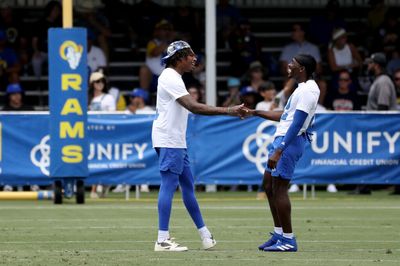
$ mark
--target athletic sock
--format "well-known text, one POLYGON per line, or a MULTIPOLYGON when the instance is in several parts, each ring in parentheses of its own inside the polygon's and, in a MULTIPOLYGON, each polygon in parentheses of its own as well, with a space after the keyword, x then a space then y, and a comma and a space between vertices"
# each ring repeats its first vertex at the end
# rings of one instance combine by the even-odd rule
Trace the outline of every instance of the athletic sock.
POLYGON ((167 231, 159 230, 158 233, 158 243, 164 242, 166 240, 170 238, 169 233, 169 231, 167 231))
POLYGON ((283 237, 290 239, 293 239, 294 235, 294 233, 283 233, 283 237))
POLYGON ((210 232, 206 226, 201 227, 203 228, 198 229, 201 239, 207 238, 211 238, 211 236, 212 236, 210 232))
POLYGON ((274 227, 274 232, 279 235, 282 235, 283 233, 282 227, 274 227))

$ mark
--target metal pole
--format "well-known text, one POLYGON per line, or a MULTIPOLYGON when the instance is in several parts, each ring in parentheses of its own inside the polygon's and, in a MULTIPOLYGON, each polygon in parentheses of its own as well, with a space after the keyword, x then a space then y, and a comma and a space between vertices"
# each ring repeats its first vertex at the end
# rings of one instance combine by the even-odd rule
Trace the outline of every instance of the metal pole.
POLYGON ((303 199, 307 199, 307 184, 303 184, 303 199))
POLYGON ((215 1, 205 1, 206 9, 205 7, 206 13, 206 52, 205 56, 206 62, 206 104, 214 106, 216 105, 216 45, 216 6, 215 1))
POLYGON ((62 4, 63 18, 63 28, 72 28, 73 24, 72 6, 72 0, 63 0, 62 4))

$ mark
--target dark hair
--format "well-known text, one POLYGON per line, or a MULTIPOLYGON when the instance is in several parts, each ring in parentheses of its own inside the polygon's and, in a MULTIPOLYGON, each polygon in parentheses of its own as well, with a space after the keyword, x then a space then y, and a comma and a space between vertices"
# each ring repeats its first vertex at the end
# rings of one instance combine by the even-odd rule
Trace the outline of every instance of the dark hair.
MULTIPOLYGON (((93 82, 89 84, 88 95, 88 99, 89 105, 94 96, 94 83, 96 82, 93 82)), ((100 80, 104 83, 104 87, 102 92, 106 94, 108 93, 109 89, 108 84, 106 78, 101 78, 100 80)))
POLYGON ((307 76, 308 79, 313 78, 313 73, 315 72, 317 63, 313 56, 306 54, 299 54, 294 57, 294 58, 299 64, 305 68, 307 76))
POLYGON ((178 63, 181 59, 185 58, 188 56, 193 55, 193 52, 191 48, 185 48, 178 51, 172 56, 169 58, 165 60, 166 66, 166 67, 173 66, 171 67, 176 67, 178 63))
POLYGON ((269 81, 266 81, 262 83, 259 87, 259 91, 264 91, 271 90, 275 89, 275 86, 273 82, 269 81))

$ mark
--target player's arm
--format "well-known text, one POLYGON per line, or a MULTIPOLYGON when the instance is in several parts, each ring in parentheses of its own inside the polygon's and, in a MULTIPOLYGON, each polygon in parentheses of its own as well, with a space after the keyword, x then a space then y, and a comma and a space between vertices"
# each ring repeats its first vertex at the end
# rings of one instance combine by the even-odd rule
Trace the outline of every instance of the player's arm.
POLYGON ((231 107, 215 107, 200 103, 196 101, 188 94, 177 99, 178 102, 184 107, 193 113, 197 114, 206 115, 232 115, 236 116, 240 115, 239 112, 243 105, 239 105, 231 107))
POLYGON ((243 109, 238 112, 241 112, 243 117, 253 116, 257 116, 268 120, 276 121, 280 121, 280 119, 283 113, 284 112, 280 110, 276 111, 266 111, 250 109, 249 109, 245 107, 243 109))

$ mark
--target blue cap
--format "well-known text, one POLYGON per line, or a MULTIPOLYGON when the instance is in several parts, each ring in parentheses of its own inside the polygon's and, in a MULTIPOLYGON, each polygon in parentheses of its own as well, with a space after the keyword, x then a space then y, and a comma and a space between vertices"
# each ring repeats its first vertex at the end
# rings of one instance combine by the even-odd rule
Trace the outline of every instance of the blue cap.
POLYGON ((173 56, 177 51, 187 48, 191 48, 189 44, 187 42, 180 40, 181 41, 176 41, 171 43, 168 47, 167 50, 167 55, 162 58, 163 61, 173 56))
POLYGON ((243 87, 240 91, 240 95, 245 96, 243 95, 255 94, 257 93, 255 89, 250 86, 245 86, 247 87, 243 87))
POLYGON ((232 78, 234 77, 230 78, 229 78, 227 82, 227 86, 230 87, 239 87, 240 85, 240 80, 237 78, 232 78))
POLYGON ((6 91, 7 94, 22 93, 23 91, 19 83, 12 83, 7 86, 6 91))
POLYGON ((142 98, 146 101, 148 101, 149 95, 148 91, 145 90, 140 88, 136 88, 131 92, 130 96, 133 97, 140 97, 142 98))

